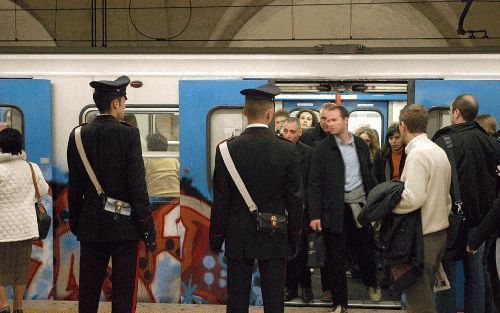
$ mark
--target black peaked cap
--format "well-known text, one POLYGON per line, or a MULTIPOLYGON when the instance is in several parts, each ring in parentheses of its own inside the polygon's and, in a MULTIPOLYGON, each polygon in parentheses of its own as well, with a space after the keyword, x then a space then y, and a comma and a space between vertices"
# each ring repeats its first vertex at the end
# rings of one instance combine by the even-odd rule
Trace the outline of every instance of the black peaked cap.
POLYGON ((120 77, 113 81, 108 81, 104 80, 100 81, 94 81, 90 82, 90 86, 94 88, 96 93, 116 93, 120 95, 125 95, 126 93, 126 89, 129 83, 130 83, 130 79, 129 77, 124 75, 120 77))
POLYGON ((262 100, 273 100, 277 95, 281 93, 281 92, 278 87, 277 87, 273 84, 269 83, 256 88, 245 89, 240 92, 242 95, 246 95, 244 96, 249 99, 262 100))

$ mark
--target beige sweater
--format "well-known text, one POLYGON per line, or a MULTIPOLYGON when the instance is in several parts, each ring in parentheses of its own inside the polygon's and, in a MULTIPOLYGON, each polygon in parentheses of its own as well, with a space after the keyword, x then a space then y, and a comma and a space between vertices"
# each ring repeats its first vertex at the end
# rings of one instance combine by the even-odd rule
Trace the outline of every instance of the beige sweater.
POLYGON ((402 194, 402 200, 393 211, 395 214, 405 214, 421 208, 422 226, 424 235, 436 232, 447 228, 449 224, 447 219, 451 209, 451 198, 449 193, 451 181, 451 168, 446 153, 437 145, 427 138, 427 134, 421 134, 410 141, 405 149, 407 156, 401 178, 404 183, 404 190, 402 194))

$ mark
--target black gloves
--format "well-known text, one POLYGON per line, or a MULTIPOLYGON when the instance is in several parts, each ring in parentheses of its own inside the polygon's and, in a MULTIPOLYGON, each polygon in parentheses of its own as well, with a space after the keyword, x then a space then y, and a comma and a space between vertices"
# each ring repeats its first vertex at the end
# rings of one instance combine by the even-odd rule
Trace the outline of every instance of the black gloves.
POLYGON ((154 222, 152 218, 153 217, 150 217, 140 224, 140 227, 143 234, 143 240, 146 246, 147 250, 154 252, 156 249, 156 231, 154 222))
POLYGON ((224 236, 222 235, 213 235, 211 232, 209 235, 209 239, 210 249, 212 253, 218 254, 223 252, 222 247, 224 240, 224 236))
POLYGON ((299 234, 289 234, 288 238, 289 240, 289 253, 288 260, 292 260, 292 259, 296 258, 299 253, 301 237, 301 236, 300 232, 299 234))

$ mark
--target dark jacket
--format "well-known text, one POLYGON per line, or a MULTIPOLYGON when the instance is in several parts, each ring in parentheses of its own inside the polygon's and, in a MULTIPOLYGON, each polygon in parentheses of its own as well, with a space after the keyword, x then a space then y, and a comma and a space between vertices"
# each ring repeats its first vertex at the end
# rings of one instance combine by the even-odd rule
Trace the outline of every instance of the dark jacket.
MULTIPOLYGON (((345 168, 341 153, 334 136, 330 135, 318 145, 312 153, 310 174, 309 179, 309 204, 310 220, 320 219, 324 231, 339 233, 343 233, 344 209, 344 198, 345 168)), ((368 146, 360 137, 354 136, 354 140, 364 187, 366 195, 375 185, 375 180, 372 174, 372 165, 368 146)))
MULTIPOLYGON (((373 169, 374 175, 378 183, 389 181, 392 179, 392 175, 394 168, 391 155, 392 155, 392 150, 389 148, 387 152, 384 153, 382 150, 378 150, 374 158, 373 163, 373 169)), ((406 159, 406 155, 404 146, 402 150, 402 155, 399 168, 399 177, 401 177, 403 171, 404 165, 406 159)))
POLYGON ((151 216, 150 206, 145 179, 144 163, 142 157, 139 130, 125 123, 121 123, 111 115, 99 115, 92 122, 82 127, 81 133, 83 145, 89 162, 95 173, 98 180, 107 196, 130 203, 132 207, 132 219, 116 218, 103 210, 103 200, 98 195, 86 171, 76 147, 74 129, 70 134, 67 151, 67 156, 69 172, 68 193, 69 220, 71 230, 80 241, 100 242, 109 241, 137 240, 141 237, 140 224, 151 216))
MULTIPOLYGON (((302 214, 303 210, 302 193, 298 154, 295 145, 284 139, 275 135, 273 131, 263 127, 248 128, 239 136, 228 141, 228 148, 236 168, 250 195, 261 213, 274 213, 282 215, 288 214, 288 235, 300 235, 302 223, 302 214)), ((222 158, 219 147, 216 148, 215 165, 213 180, 213 203, 210 224, 210 245, 213 250, 219 250, 225 240, 225 255, 229 258, 255 258, 261 260, 273 258, 283 258, 288 256, 288 239, 286 234, 277 234, 272 235, 256 231, 256 216, 250 212, 229 173, 222 158)))
POLYGON ((408 214, 395 214, 391 211, 399 204, 404 187, 404 183, 400 182, 389 181, 380 184, 371 190, 367 198, 367 203, 358 217, 358 221, 363 225, 378 221, 382 221, 379 234, 379 241, 382 247, 385 265, 391 268, 391 273, 399 272, 397 279, 392 279, 392 286, 394 291, 399 292, 413 284, 422 273, 424 265, 424 256, 422 228, 420 210, 417 210, 408 214))
POLYGON ((492 137, 488 136, 482 128, 476 122, 466 122, 458 124, 451 125, 440 130, 435 134, 433 139, 441 148, 446 149, 444 142, 439 138, 445 135, 449 135, 454 145, 453 150, 456 166, 462 203, 462 208, 467 219, 467 227, 474 227, 478 226, 491 208, 496 196, 498 178, 496 172, 496 167, 500 160, 500 147, 492 137))
POLYGON ((302 136, 300 137, 300 141, 307 145, 311 147, 315 147, 328 136, 323 130, 320 125, 321 124, 319 124, 312 128, 305 129, 302 136))
POLYGON ((492 235, 498 235, 498 227, 500 224, 500 197, 497 196, 492 208, 486 216, 478 227, 469 235, 468 240, 468 246, 475 250, 489 237, 492 235))
POLYGON ((308 184, 309 177, 311 158, 313 148, 299 141, 296 145, 297 150, 300 162, 301 178, 302 178, 303 190, 304 214, 304 230, 308 230, 309 219, 308 184))

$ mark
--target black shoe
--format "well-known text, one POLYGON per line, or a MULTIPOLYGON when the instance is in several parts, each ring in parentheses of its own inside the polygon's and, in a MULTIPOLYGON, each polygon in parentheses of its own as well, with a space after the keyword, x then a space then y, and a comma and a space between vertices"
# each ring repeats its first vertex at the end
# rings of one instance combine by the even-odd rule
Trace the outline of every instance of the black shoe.
POLYGON ((286 293, 285 296, 285 302, 287 302, 293 300, 293 299, 298 297, 298 294, 296 293, 286 293))
POLYGON ((0 313, 10 313, 10 308, 11 307, 7 306, 5 307, 4 307, 0 309, 0 313))
POLYGON ((24 313, 22 309, 15 309, 14 311, 13 309, 13 313, 24 313))
POLYGON ((303 288, 302 291, 302 299, 304 303, 308 303, 312 301, 314 297, 313 293, 311 289, 312 288, 303 288))

